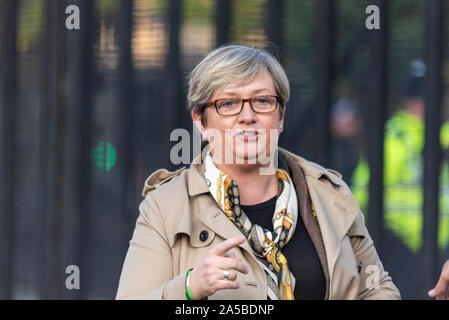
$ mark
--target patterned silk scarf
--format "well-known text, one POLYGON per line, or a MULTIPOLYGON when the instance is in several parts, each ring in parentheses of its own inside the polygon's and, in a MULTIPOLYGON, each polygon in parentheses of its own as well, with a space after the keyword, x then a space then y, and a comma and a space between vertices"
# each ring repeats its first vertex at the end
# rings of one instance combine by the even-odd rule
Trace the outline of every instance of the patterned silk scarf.
POLYGON ((238 187, 236 183, 224 172, 218 169, 215 165, 209 152, 205 160, 205 177, 211 193, 220 208, 225 214, 246 237, 266 274, 268 287, 268 297, 273 300, 294 300, 294 278, 289 269, 286 257, 282 254, 281 250, 290 240, 294 233, 298 217, 298 208, 297 197, 294 184, 286 171, 282 169, 277 169, 276 175, 279 183, 278 194, 276 202, 274 214, 272 219, 273 225, 273 231, 265 229, 254 223, 253 225, 241 208, 238 187))

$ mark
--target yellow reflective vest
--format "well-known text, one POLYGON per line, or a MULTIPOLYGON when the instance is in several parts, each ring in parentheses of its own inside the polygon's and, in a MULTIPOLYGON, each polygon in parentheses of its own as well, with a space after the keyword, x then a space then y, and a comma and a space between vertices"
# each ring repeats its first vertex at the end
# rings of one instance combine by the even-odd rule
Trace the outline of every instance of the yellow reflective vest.
MULTIPOLYGON (((422 152, 424 145, 424 122, 416 115, 400 109, 386 124, 384 142, 384 227, 392 231, 414 254, 420 249, 421 243, 423 194, 422 189, 422 179, 423 171, 422 152)), ((442 160, 439 180, 440 184, 439 209, 440 209, 438 239, 439 249, 444 249, 449 241, 449 177, 447 160, 442 160)), ((366 212, 369 197, 368 190, 370 173, 369 166, 365 158, 362 155, 354 172, 351 184, 351 189, 363 212, 366 212)), ((443 150, 447 150, 449 145, 449 121, 443 124, 440 133, 440 142, 443 150)))

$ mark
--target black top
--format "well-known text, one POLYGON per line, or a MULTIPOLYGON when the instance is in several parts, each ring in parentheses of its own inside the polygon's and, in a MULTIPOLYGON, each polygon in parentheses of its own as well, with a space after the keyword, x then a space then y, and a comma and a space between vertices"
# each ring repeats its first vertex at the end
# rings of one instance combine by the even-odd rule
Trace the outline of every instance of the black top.
MULTIPOLYGON (((321 300, 325 298, 326 286, 326 282, 321 264, 312 241, 307 232, 298 211, 298 219, 295 231, 291 239, 281 251, 287 259, 289 268, 295 277, 296 281, 294 292, 294 296, 296 300, 321 300)), ((276 197, 259 204, 248 206, 242 205, 241 208, 253 224, 257 224, 265 229, 273 230, 272 218, 274 213, 276 201, 276 197)))

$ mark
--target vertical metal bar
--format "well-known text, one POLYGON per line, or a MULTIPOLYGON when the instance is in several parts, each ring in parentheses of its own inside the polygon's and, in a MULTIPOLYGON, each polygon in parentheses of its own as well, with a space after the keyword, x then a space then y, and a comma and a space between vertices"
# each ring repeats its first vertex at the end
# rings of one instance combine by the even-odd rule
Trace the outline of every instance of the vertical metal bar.
POLYGON ((16 112, 16 26, 17 2, 5 0, 1 2, 3 14, 0 21, 2 31, 1 36, 2 44, 0 60, 0 128, 1 132, 0 149, 0 299, 12 299, 13 260, 14 194, 15 150, 16 112))
POLYGON ((438 248, 437 244, 438 234, 438 222, 439 208, 438 204, 439 194, 439 185, 438 181, 439 167, 442 155, 439 139, 439 135, 441 124, 441 98, 443 93, 442 76, 441 72, 443 57, 443 24, 444 0, 435 0, 433 1, 426 1, 425 18, 425 54, 427 69, 425 80, 425 145, 423 155, 424 160, 423 197, 423 220, 421 258, 421 269, 419 283, 419 292, 423 292, 421 298, 425 298, 428 290, 433 287, 438 279, 438 248))
POLYGON ((63 284, 63 272, 61 264, 62 223, 63 198, 63 148, 65 140, 65 100, 63 96, 64 58, 64 28, 64 8, 63 2, 56 0, 46 0, 45 5, 46 22, 44 43, 45 53, 42 57, 42 65, 46 67, 43 71, 46 84, 45 103, 40 118, 40 144, 39 163, 42 187, 41 214, 43 241, 42 249, 43 265, 40 287, 40 296, 44 299, 61 299, 63 284))
MULTIPOLYGON (((167 108, 163 108, 163 118, 165 121, 161 122, 161 131, 162 137, 166 137, 167 140, 160 141, 160 149, 163 154, 161 160, 163 165, 170 166, 171 163, 169 157, 169 146, 168 142, 171 130, 176 126, 180 125, 182 121, 181 110, 183 105, 182 102, 182 88, 181 84, 182 80, 181 74, 180 51, 180 40, 181 10, 181 0, 170 0, 169 3, 168 21, 169 35, 169 44, 168 53, 166 59, 166 72, 165 99, 167 108)), ((158 112, 162 111, 158 106, 158 112)))
POLYGON ((63 224, 64 228, 63 253, 63 267, 74 264, 80 268, 80 290, 63 290, 63 299, 80 299, 88 297, 89 290, 88 281, 89 239, 90 191, 90 165, 91 161, 90 154, 92 135, 92 114, 93 104, 92 93, 94 89, 95 81, 93 46, 93 0, 71 0, 69 4, 77 5, 80 10, 80 29, 65 30, 67 41, 67 114, 67 124, 66 131, 64 181, 64 197, 63 224))
POLYGON ((134 184, 133 164, 134 164, 132 136, 134 109, 134 79, 131 44, 133 25, 133 1, 127 0, 121 0, 121 9, 119 14, 118 37, 120 54, 118 70, 119 74, 119 95, 117 135, 117 150, 119 154, 117 161, 116 169, 118 173, 119 185, 121 187, 119 201, 119 212, 116 223, 118 232, 116 257, 118 272, 120 271, 126 252, 130 235, 129 233, 134 217, 130 211, 130 200, 134 196, 129 193, 130 189, 134 184))
POLYGON ((276 46, 281 47, 283 43, 283 33, 282 22, 283 24, 282 16, 284 5, 284 0, 268 0, 267 3, 268 18, 266 26, 266 33, 268 41, 273 42, 276 46))
POLYGON ((370 170, 368 216, 367 223, 370 234, 376 246, 377 252, 381 255, 383 248, 383 179, 384 149, 383 145, 384 141, 384 130, 386 110, 388 94, 388 43, 389 27, 388 23, 389 11, 389 5, 387 0, 376 0, 369 3, 375 5, 379 8, 380 16, 380 29, 375 29, 367 30, 370 46, 370 79, 369 84, 368 119, 368 161, 370 170))
POLYGON ((229 41, 230 19, 230 15, 232 0, 217 0, 216 3, 215 22, 216 20, 215 46, 218 47, 225 44, 229 41))
POLYGON ((332 86, 334 81, 335 71, 335 37, 336 31, 335 10, 336 6, 334 0, 319 0, 318 5, 318 27, 319 31, 318 52, 318 87, 316 123, 316 130, 317 140, 315 155, 315 161, 324 166, 328 166, 330 161, 330 157, 329 153, 330 147, 329 111, 333 96, 332 86))
MULTIPOLYGON (((169 31, 169 45, 166 66, 168 69, 169 75, 169 79, 178 79, 179 75, 180 65, 180 45, 179 41, 180 35, 181 13, 181 0, 170 0, 169 3, 168 23, 169 31)), ((173 94, 170 95, 173 96, 173 94)))

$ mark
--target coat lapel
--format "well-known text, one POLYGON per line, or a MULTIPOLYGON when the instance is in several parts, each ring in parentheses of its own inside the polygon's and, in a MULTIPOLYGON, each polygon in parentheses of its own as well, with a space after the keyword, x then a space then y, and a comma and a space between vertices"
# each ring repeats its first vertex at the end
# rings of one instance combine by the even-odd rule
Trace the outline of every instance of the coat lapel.
POLYGON ((282 152, 287 154, 295 160, 301 167, 304 171, 312 202, 314 204, 318 219, 327 256, 330 280, 335 276, 333 272, 341 250, 341 242, 344 237, 355 220, 360 209, 355 202, 347 198, 333 187, 344 188, 344 183, 339 176, 330 173, 328 170, 317 164, 306 160, 281 148, 282 152), (321 181, 326 178, 328 181, 321 181))
MULTIPOLYGON (((199 214, 199 220, 203 223, 209 228, 224 239, 229 239, 233 237, 241 236, 242 234, 240 230, 224 215, 215 203, 199 214)), ((244 249, 252 256, 256 259, 253 253, 253 251, 250 247, 247 241, 239 246, 244 249)))
POLYGON ((310 195, 316 210, 318 220, 322 234, 324 245, 326 250, 329 272, 329 276, 331 280, 329 292, 331 297, 334 290, 332 284, 339 275, 334 273, 336 262, 341 252, 341 248, 342 240, 355 220, 358 212, 358 207, 351 201, 332 189, 332 187, 320 181, 310 177, 307 177, 310 195))

